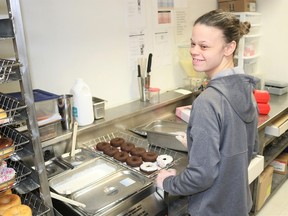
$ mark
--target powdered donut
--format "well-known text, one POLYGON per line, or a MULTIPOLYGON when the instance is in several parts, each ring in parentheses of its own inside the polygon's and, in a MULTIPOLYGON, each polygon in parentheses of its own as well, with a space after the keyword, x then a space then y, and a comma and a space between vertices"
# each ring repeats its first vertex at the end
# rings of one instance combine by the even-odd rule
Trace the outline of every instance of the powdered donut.
POLYGON ((173 162, 173 157, 169 155, 163 154, 165 155, 159 155, 157 158, 157 162, 158 166, 160 166, 162 168, 166 167, 167 165, 173 162))
POLYGON ((142 154, 142 158, 144 162, 155 162, 158 156, 159 155, 155 152, 146 152, 142 154))
POLYGON ((141 164, 140 169, 142 171, 148 174, 150 174, 158 170, 158 167, 156 163, 150 162, 143 162, 143 164, 141 164))
POLYGON ((127 165, 131 166, 132 167, 139 167, 143 162, 142 158, 137 156, 130 156, 132 157, 128 157, 126 161, 127 165))
POLYGON ((114 147, 120 147, 124 142, 125 144, 125 140, 123 138, 117 137, 115 138, 114 138, 110 140, 110 144, 114 147))
POLYGON ((132 156, 136 156, 141 157, 146 151, 144 148, 140 147, 136 147, 132 149, 131 149, 130 153, 132 156))

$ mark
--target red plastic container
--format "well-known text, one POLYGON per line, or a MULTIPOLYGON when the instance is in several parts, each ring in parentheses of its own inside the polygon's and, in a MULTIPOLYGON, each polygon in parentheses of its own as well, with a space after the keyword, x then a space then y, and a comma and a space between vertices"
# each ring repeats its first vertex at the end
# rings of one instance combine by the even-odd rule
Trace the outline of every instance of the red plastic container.
POLYGON ((268 91, 264 90, 254 90, 253 94, 254 94, 255 99, 257 103, 264 103, 264 104, 269 102, 270 98, 270 93, 268 91))
POLYGON ((267 115, 270 111, 270 107, 269 103, 257 103, 258 107, 259 114, 263 115, 267 115))

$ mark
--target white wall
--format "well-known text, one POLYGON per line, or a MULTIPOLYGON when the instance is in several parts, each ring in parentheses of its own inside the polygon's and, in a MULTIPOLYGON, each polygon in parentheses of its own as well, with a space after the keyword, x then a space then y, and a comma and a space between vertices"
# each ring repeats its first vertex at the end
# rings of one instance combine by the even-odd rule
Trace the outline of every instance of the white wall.
MULTIPOLYGON (((23 15, 33 88, 39 88, 59 94, 68 93, 76 78, 81 77, 90 85, 93 95, 107 100, 110 107, 139 99, 136 77, 130 70, 128 33, 126 15, 126 0, 48 0, 21 0, 23 15)), ((283 24, 287 19, 288 0, 257 0, 259 12, 263 13, 263 33, 261 47, 260 70, 266 79, 283 80, 288 81, 287 75, 286 52, 288 48, 286 41, 288 28, 283 24)), ((177 43, 173 37, 175 43, 173 48, 173 57, 170 65, 162 66, 152 68, 152 86, 161 88, 161 92, 173 89, 183 85, 183 80, 186 76, 177 61, 177 43)), ((217 8, 217 0, 187 0, 188 4, 189 18, 191 27, 194 20, 200 15, 210 10, 217 8)), ((147 20, 147 33, 151 35, 154 30, 153 21, 153 9, 152 4, 154 0, 145 0, 147 20)), ((153 52, 153 41, 150 42, 149 52, 153 52)), ((6 44, 1 43, 1 49, 6 48, 6 44)), ((190 29, 187 34, 187 39, 190 39, 190 29)), ((9 85, 5 86, 7 90, 9 85)))
MULTIPOLYGON (((126 0, 40 0, 21 0, 22 12, 24 23, 33 88, 38 88, 58 94, 68 93, 76 78, 81 77, 90 87, 94 96, 108 100, 107 106, 110 107, 125 103, 139 99, 137 80, 137 74, 132 74, 130 69, 128 32, 127 23, 126 0)), ((165 65, 161 67, 156 67, 157 63, 154 62, 151 74, 152 78, 152 86, 161 88, 161 92, 173 89, 183 85, 183 80, 186 76, 185 72, 181 69, 177 61, 177 44, 173 43, 173 54, 170 65, 165 65)), ((190 25, 201 14, 217 7, 216 0, 204 0, 206 1, 188 0, 190 25)), ((157 0, 142 0, 146 3, 147 35, 152 34, 154 26, 152 24, 154 11, 152 5, 157 0)), ((152 37, 150 37, 150 46, 147 54, 154 51, 152 37)), ((187 38, 190 39, 190 29, 187 38)))
POLYGON ((265 80, 274 80, 288 82, 288 63, 287 59, 288 55, 287 53, 288 49, 287 37, 288 33, 287 22, 288 16, 287 12, 288 6, 288 0, 257 0, 258 8, 259 12, 263 14, 263 33, 261 37, 261 53, 259 69, 263 72, 265 80))

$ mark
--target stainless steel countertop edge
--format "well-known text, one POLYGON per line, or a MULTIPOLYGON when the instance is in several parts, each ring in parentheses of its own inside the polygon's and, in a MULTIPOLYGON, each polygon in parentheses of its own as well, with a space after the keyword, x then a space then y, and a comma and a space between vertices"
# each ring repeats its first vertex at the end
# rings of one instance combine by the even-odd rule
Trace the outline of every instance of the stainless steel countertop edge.
MULTIPOLYGON (((100 127, 104 127, 112 124, 117 121, 121 121, 121 119, 128 118, 132 118, 137 115, 149 112, 156 109, 160 109, 168 105, 187 98, 191 97, 196 94, 199 94, 199 92, 192 92, 189 94, 182 94, 171 90, 160 94, 160 103, 154 104, 147 102, 141 102, 140 100, 136 100, 126 104, 111 108, 105 110, 105 118, 96 120, 90 125, 81 127, 80 125, 78 128, 78 135, 84 132, 84 131, 96 129, 100 127)), ((58 126, 58 133, 57 137, 53 138, 53 139, 42 142, 42 146, 43 148, 65 140, 70 139, 72 135, 72 131, 63 131, 60 124, 58 126)))

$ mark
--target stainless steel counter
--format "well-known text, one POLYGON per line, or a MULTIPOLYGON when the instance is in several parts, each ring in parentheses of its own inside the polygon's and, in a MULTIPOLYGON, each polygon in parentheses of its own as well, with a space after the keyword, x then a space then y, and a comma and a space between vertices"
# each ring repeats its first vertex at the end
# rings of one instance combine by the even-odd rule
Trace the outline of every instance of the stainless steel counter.
MULTIPOLYGON (((77 141, 77 146, 81 147, 83 143, 101 136, 120 130, 128 130, 126 129, 141 127, 146 125, 157 119, 164 120, 168 120, 178 122, 182 122, 182 120, 175 116, 175 110, 177 106, 191 105, 193 101, 199 94, 199 92, 184 95, 173 91, 169 91, 160 95, 160 104, 152 104, 145 102, 140 102, 139 100, 106 110, 105 117, 104 119, 97 120, 91 125, 84 127, 79 127, 77 141)), ((271 95, 270 103, 271 109, 269 115, 260 115, 258 127, 260 138, 260 143, 265 143, 259 148, 262 149, 273 137, 265 135, 265 126, 269 125, 274 120, 280 115, 287 111, 288 103, 288 94, 280 96, 271 95)), ((64 132, 59 126, 58 135, 56 138, 42 143, 43 147, 52 146, 57 154, 62 154, 65 152, 69 151, 71 143, 71 132, 64 132)), ((185 213, 187 200, 181 197, 170 197, 170 203, 169 208, 172 215, 181 215, 185 213)), ((179 159, 175 167, 179 173, 186 166, 187 162, 186 154, 182 153, 183 157, 180 161, 179 159)))

